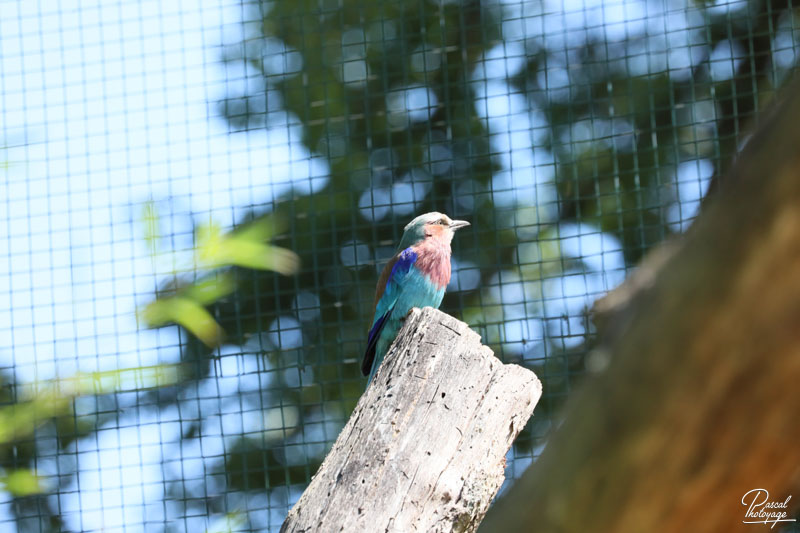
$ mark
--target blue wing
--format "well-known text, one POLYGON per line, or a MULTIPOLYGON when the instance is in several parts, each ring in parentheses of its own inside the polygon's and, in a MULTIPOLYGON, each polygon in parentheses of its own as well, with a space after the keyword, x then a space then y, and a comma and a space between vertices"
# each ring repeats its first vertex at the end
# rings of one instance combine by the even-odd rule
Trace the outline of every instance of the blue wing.
POLYGON ((409 247, 399 253, 396 259, 388 264, 379 282, 378 291, 382 292, 377 302, 372 326, 368 336, 368 344, 361 366, 362 374, 366 376, 370 374, 376 354, 376 348, 380 334, 387 322, 396 304, 401 291, 402 281, 408 273, 411 267, 417 261, 417 254, 409 247), (386 280, 385 285, 382 283, 384 276, 386 280), (388 270, 388 276, 385 275, 388 270))

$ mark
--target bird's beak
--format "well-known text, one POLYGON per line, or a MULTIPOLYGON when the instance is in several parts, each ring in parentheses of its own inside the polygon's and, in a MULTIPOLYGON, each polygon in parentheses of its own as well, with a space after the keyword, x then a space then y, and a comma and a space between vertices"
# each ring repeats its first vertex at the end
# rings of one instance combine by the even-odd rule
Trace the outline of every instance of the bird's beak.
POLYGON ((449 224, 450 229, 454 231, 463 227, 470 226, 470 223, 466 221, 462 220, 454 220, 449 224))

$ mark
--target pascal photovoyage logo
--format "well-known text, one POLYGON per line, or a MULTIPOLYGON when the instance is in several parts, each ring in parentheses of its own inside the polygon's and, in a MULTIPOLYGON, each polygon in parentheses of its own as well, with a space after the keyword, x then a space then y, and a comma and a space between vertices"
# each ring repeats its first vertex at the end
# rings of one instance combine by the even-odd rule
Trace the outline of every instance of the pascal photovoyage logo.
POLYGON ((797 520, 787 518, 787 511, 789 502, 793 496, 790 495, 782 501, 774 501, 769 499, 769 493, 766 489, 760 488, 749 490, 742 498, 742 505, 747 508, 743 522, 745 524, 772 524, 770 529, 773 529, 778 523, 789 522, 794 522, 797 520))

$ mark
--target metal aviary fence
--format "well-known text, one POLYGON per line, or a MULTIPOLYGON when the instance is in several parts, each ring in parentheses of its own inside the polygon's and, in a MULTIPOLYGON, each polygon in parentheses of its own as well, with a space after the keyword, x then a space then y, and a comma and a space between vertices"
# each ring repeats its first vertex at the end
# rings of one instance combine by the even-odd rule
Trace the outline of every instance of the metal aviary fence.
POLYGON ((542 378, 545 392, 532 420, 509 453, 507 475, 511 484, 544 448, 559 408, 581 377, 604 364, 585 356, 595 335, 589 309, 596 298, 619 283, 649 248, 689 226, 704 198, 724 186, 725 171, 765 105, 795 68, 798 57, 798 9, 783 0, 713 2, 677 0, 570 1, 364 0, 0 2, 0 492, 0 531, 275 531, 316 470, 365 387, 359 371, 378 271, 397 245, 404 225, 417 214, 437 210, 473 223, 454 239, 453 276, 441 309, 470 324, 502 360, 528 366, 542 378))

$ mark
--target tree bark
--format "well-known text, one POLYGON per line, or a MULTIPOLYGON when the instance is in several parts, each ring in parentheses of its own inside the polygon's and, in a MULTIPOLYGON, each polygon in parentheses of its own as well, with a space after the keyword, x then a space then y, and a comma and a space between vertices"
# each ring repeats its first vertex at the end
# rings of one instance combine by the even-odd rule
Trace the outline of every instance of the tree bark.
POLYGON ((785 91, 786 98, 770 112, 737 161, 724 187, 687 234, 641 266, 640 272, 599 305, 602 342, 589 357, 593 368, 606 367, 588 379, 567 403, 561 424, 536 462, 489 513, 480 531, 597 532, 627 531, 694 532, 755 531, 765 525, 743 525, 747 508, 742 502, 746 492, 760 488, 769 491, 769 500, 782 503, 791 495, 786 509, 761 509, 785 512, 790 520, 800 498, 800 102, 800 84, 794 83, 785 91))
POLYGON ((516 365, 503 365, 466 324, 431 308, 412 310, 389 353, 320 468, 282 526, 281 532, 331 531, 466 532, 475 530, 504 479, 505 455, 521 429, 525 426, 541 394, 541 384, 532 372, 516 365))

